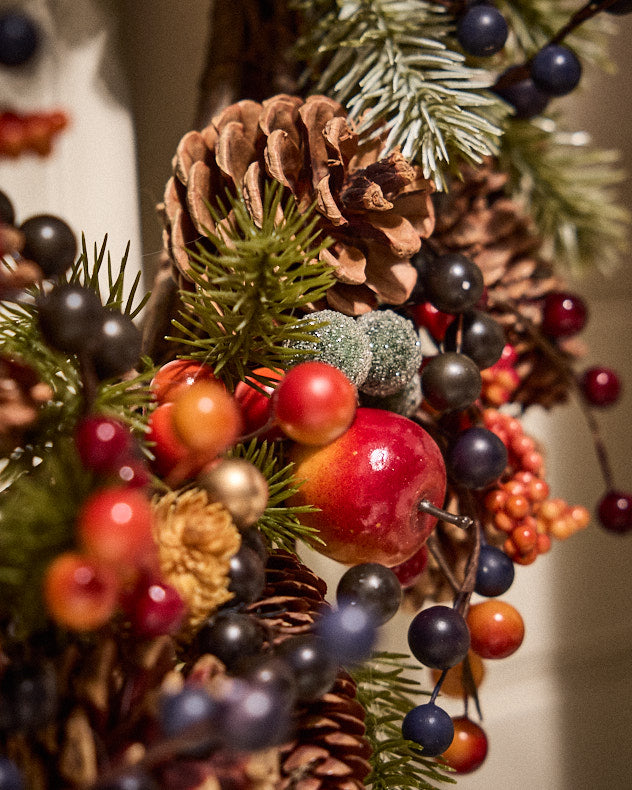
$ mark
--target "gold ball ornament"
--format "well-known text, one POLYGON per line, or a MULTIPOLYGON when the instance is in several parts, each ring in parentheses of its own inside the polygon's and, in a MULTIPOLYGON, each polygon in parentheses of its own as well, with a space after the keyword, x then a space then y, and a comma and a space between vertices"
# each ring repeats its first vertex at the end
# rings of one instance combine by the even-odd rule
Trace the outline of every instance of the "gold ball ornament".
POLYGON ((222 504, 229 511, 236 526, 241 530, 245 530, 254 524, 263 513, 267 505, 269 492, 266 478, 254 465, 244 459, 224 459, 220 463, 201 473, 198 478, 198 483, 207 493, 211 500, 222 504))

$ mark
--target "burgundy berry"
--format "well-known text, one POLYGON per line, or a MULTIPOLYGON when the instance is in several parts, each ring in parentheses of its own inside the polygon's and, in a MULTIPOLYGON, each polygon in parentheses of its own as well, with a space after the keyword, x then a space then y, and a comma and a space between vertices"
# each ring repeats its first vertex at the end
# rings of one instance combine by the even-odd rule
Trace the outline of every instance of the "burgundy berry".
POLYGON ((95 414, 83 418, 76 426, 74 438, 76 447, 83 465, 91 470, 102 474, 115 471, 123 457, 129 453, 132 443, 132 439, 128 428, 118 420, 102 415, 95 414))
POLYGON ((617 374, 614 370, 603 367, 593 367, 586 370, 582 376, 580 382, 583 394, 587 402, 594 406, 603 407, 610 406, 618 401, 621 390, 621 382, 617 374))
POLYGON ((588 315, 587 306, 580 296, 567 292, 559 292, 555 291, 549 293, 545 299, 542 324, 542 332, 552 337, 568 337, 576 334, 584 328, 588 315))
POLYGON ((615 490, 610 490, 603 496, 598 505, 597 509, 599 520, 603 528, 610 532, 618 534, 626 534, 632 530, 632 494, 627 493, 615 490))
POLYGON ((182 622, 186 608, 184 602, 175 588, 168 584, 160 581, 155 581, 147 583, 141 583, 135 592, 131 619, 135 632, 142 637, 150 638, 162 635, 171 634, 177 631, 182 622))

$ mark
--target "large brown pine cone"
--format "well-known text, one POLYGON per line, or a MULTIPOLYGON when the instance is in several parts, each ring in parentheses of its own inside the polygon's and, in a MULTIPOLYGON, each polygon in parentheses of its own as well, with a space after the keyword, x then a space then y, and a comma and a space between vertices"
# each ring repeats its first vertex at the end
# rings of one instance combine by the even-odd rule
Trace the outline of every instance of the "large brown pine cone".
MULTIPOLYGON (((542 239, 536 234, 533 222, 518 203, 506 194, 507 174, 497 171, 492 160, 477 168, 466 166, 462 167, 462 179, 451 184, 449 192, 436 195, 436 223, 431 242, 433 249, 439 253, 458 252, 470 257, 482 270, 487 291, 487 309, 505 328, 508 340, 514 345, 520 357, 516 368, 522 383, 512 399, 525 405, 538 404, 548 408, 568 397, 569 381, 534 342, 533 327, 536 332, 542 321, 543 304, 546 293, 563 288, 563 281, 554 273, 552 263, 542 254, 542 239)), ((575 341, 561 341, 557 348, 568 361, 582 351, 575 341)))
POLYGON ((218 199, 225 202, 225 191, 241 188, 249 211, 255 221, 261 217, 265 181, 281 182, 295 197, 300 211, 305 211, 316 202, 320 230, 335 241, 321 256, 334 267, 338 282, 327 294, 329 307, 354 316, 370 310, 380 303, 404 304, 416 283, 416 271, 409 261, 433 230, 432 184, 396 150, 380 160, 378 143, 361 148, 340 104, 322 95, 306 98, 281 94, 260 103, 246 99, 226 108, 206 128, 186 134, 180 142, 173 163, 174 174, 167 184, 160 210, 163 218, 165 244, 181 277, 186 280, 189 263, 188 252, 216 226, 207 206, 217 207, 218 199))

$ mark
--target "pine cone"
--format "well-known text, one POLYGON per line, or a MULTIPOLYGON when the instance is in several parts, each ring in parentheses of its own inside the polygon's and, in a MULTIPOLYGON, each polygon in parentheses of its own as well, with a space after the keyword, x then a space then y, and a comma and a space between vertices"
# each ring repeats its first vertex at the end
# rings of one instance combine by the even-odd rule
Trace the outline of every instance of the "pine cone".
POLYGON ((326 583, 306 566, 294 555, 286 551, 278 550, 270 554, 266 567, 266 584, 260 600, 250 605, 249 611, 261 618, 267 629, 273 635, 271 644, 278 644, 290 636, 294 636, 309 632, 322 609, 329 605, 325 602, 326 583))
POLYGON ((397 151, 380 160, 378 143, 359 149, 357 136, 349 124, 342 106, 325 96, 313 96, 304 101, 299 97, 280 94, 260 104, 246 99, 228 107, 200 132, 192 131, 182 138, 173 162, 174 175, 168 182, 160 209, 165 227, 164 240, 181 277, 186 280, 189 266, 188 251, 216 225, 207 207, 225 199, 225 191, 241 188, 249 211, 255 221, 261 218, 265 181, 278 181, 293 193, 300 211, 305 211, 316 201, 320 230, 335 241, 321 256, 333 266, 338 281, 326 296, 329 307, 354 316, 370 310, 380 303, 403 304, 412 292, 417 275, 409 259, 420 249, 420 239, 429 237, 435 222, 430 194, 435 187, 397 151))
POLYGON ((356 688, 354 681, 345 673, 340 672, 332 690, 319 699, 303 707, 298 713, 296 738, 281 750, 281 767, 282 779, 279 790, 361 790, 364 786, 363 780, 372 770, 367 760, 371 753, 371 747, 364 735, 365 709, 355 698, 356 688))
MULTIPOLYGON (((568 398, 569 381, 536 345, 529 327, 539 327, 542 321, 543 301, 547 293, 564 287, 562 280, 554 274, 552 264, 542 255, 542 240, 536 235, 533 222, 516 201, 504 193, 508 175, 497 171, 492 160, 488 160, 477 169, 465 165, 462 169, 463 180, 455 180, 449 191, 436 196, 436 223, 431 245, 437 253, 459 252, 474 260, 482 270, 487 291, 487 311, 505 327, 508 341, 515 347, 519 357, 516 369, 522 383, 511 399, 525 405, 538 404, 548 408, 568 398)), ((581 352, 576 342, 563 341, 557 345, 564 357, 570 361, 581 352)))
POLYGON ((48 385, 40 381, 32 368, 17 360, 0 356, 0 451, 4 456, 20 445, 25 431, 37 420, 39 407, 51 398, 53 393, 48 385))

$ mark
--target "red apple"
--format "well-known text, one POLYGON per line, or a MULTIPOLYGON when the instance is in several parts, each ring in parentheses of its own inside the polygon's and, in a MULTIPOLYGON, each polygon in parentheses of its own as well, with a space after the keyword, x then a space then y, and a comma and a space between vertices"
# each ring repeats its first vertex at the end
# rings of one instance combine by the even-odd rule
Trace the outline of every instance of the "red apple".
POLYGON ((436 518, 418 511, 419 500, 426 499, 440 507, 443 503, 446 485, 445 465, 440 450, 426 431, 409 419, 385 410, 359 408, 349 429, 331 444, 319 447, 294 445, 289 456, 295 463, 295 480, 304 481, 291 503, 297 505, 315 505, 319 511, 302 514, 301 520, 318 530, 326 545, 318 548, 323 554, 345 564, 376 562, 390 567, 405 561, 420 549, 435 526, 436 518))

